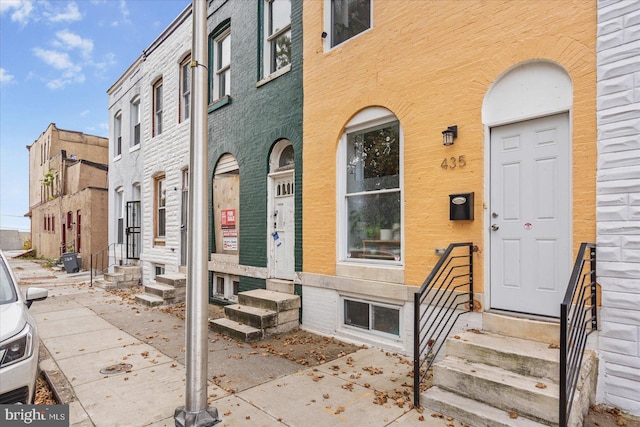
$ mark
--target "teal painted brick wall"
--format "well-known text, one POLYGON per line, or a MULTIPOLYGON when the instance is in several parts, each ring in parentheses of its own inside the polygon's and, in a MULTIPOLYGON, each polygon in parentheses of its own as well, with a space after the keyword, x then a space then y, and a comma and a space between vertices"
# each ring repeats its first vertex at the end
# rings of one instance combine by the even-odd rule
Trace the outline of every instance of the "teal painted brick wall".
MULTIPOLYGON (((239 264, 261 267, 267 267, 267 180, 269 157, 273 145, 280 139, 288 139, 293 144, 295 155, 295 210, 296 222, 295 265, 296 271, 302 271, 302 113, 303 101, 302 78, 302 0, 293 0, 291 15, 292 50, 291 70, 275 79, 258 87, 256 83, 260 80, 261 42, 262 22, 260 1, 219 1, 210 2, 207 28, 210 35, 226 21, 230 19, 231 37, 231 88, 230 103, 209 111, 208 120, 209 158, 209 215, 210 245, 213 253, 215 240, 213 234, 212 183, 215 167, 222 154, 231 153, 238 160, 240 177, 239 242, 239 264)), ((264 280, 240 277, 240 291, 264 286, 264 280)))

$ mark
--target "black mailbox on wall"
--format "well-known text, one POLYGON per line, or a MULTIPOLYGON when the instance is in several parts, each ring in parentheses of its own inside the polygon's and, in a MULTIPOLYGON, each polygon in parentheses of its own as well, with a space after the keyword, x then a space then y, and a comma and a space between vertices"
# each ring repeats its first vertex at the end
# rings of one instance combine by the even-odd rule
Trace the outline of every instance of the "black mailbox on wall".
POLYGON ((474 220, 474 193, 472 192, 470 193, 450 194, 450 220, 474 220))

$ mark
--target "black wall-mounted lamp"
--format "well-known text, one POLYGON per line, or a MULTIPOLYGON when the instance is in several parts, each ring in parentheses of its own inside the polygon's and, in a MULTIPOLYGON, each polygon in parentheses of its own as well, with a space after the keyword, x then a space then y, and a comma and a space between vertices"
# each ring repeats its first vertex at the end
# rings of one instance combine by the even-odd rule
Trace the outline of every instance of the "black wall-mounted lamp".
POLYGON ((443 139, 443 145, 448 146, 453 145, 454 141, 454 140, 457 136, 457 125, 453 125, 455 126, 449 126, 446 130, 442 131, 443 139))

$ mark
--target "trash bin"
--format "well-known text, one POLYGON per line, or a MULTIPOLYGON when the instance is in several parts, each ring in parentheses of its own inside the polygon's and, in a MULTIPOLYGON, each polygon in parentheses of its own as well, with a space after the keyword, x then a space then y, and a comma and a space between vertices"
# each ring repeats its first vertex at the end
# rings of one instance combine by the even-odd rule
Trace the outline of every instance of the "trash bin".
POLYGON ((79 272, 80 267, 79 266, 77 255, 79 255, 75 252, 71 252, 62 254, 62 260, 67 274, 68 273, 74 273, 79 272))

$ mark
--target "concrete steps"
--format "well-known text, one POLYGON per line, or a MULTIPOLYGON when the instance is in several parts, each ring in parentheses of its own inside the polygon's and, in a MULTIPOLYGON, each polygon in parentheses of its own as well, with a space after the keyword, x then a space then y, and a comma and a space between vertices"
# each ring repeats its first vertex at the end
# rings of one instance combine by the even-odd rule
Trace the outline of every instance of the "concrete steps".
POLYGON ((470 426, 479 427, 539 427, 545 425, 526 418, 514 418, 506 412, 484 403, 434 386, 429 389, 428 397, 423 404, 430 409, 462 421, 470 426))
MULTIPOLYGON (((421 404, 474 426, 517 426, 558 425, 559 377, 559 349, 552 343, 529 340, 482 331, 468 331, 447 339, 445 358, 433 365, 433 387, 421 394, 421 404)), ((569 426, 580 426, 588 408, 597 376, 595 355, 587 350, 584 358, 580 381, 575 396, 569 426)))
POLYGON ((221 318, 210 322, 210 326, 213 331, 223 334, 244 342, 253 342, 261 340, 263 337, 263 331, 234 321, 226 318, 221 318))
POLYGON ((446 355, 502 368, 526 376, 545 378, 555 381, 559 378, 559 349, 544 343, 503 335, 488 333, 484 331, 469 331, 448 340, 446 344, 446 355))
POLYGON ((155 282, 144 285, 144 294, 136 295, 136 302, 152 307, 162 305, 168 305, 180 303, 185 300, 186 290, 186 273, 169 273, 167 274, 159 275, 155 277, 155 282))
POLYGON ((542 382, 535 378, 523 376, 504 369, 478 363, 473 363, 454 357, 446 357, 444 360, 434 365, 434 378, 438 376, 437 385, 446 390, 454 390, 464 396, 486 403, 490 403, 495 407, 504 411, 513 412, 528 418, 542 421, 547 418, 552 423, 558 423, 557 407, 558 385, 550 382, 542 382), (537 388, 535 384, 540 384, 546 388, 537 388), (508 395, 508 399, 503 398, 508 395))
POLYGON ((161 297, 156 295, 150 294, 140 294, 135 296, 136 302, 150 307, 153 307, 165 305, 164 302, 165 300, 161 297))
MULTIPOLYGON (((210 327, 213 331, 225 334, 246 342, 257 341, 268 335, 287 332, 299 328, 299 319, 300 297, 291 293, 280 292, 268 289, 258 289, 249 291, 238 293, 238 304, 229 305, 224 307, 225 318, 210 320, 210 327)), ((278 289, 293 289, 293 282, 290 286, 284 284, 278 289)))
POLYGON ((255 307, 244 305, 235 304, 226 306, 224 308, 225 317, 238 323, 247 325, 257 329, 264 329, 271 328, 277 325, 277 312, 255 307))
POLYGON ((139 285, 142 277, 141 267, 136 265, 129 265, 123 266, 117 265, 113 267, 113 272, 104 273, 102 279, 97 279, 93 281, 95 286, 106 290, 121 289, 139 285))

